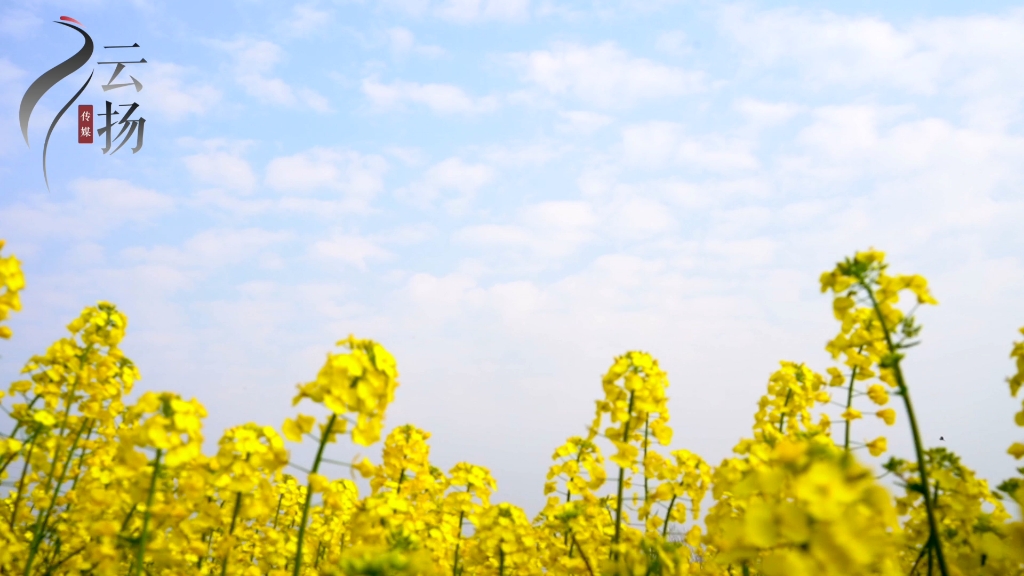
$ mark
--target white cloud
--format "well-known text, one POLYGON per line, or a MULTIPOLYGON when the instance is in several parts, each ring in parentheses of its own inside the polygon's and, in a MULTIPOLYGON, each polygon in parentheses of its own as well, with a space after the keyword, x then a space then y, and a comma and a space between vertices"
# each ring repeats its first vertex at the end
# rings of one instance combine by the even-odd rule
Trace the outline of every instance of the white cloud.
POLYGON ((450 157, 429 168, 420 179, 396 191, 396 195, 420 207, 430 206, 437 200, 444 198, 446 206, 450 211, 457 212, 463 210, 475 195, 478 190, 493 180, 495 172, 489 166, 482 164, 470 164, 457 157, 450 157))
POLYGON ((692 50, 688 45, 688 38, 684 31, 674 30, 676 31, 667 31, 658 35, 656 41, 656 47, 661 51, 672 56, 685 56, 690 54, 692 50))
MULTIPOLYGON (((26 75, 26 72, 10 61, 7 57, 0 58, 0 84, 6 87, 10 87, 12 83, 18 80, 26 75)), ((10 92, 14 94, 15 90, 10 92)))
POLYGON ((585 135, 589 135, 612 123, 615 120, 612 117, 594 112, 586 111, 567 111, 565 112, 560 112, 560 116, 565 120, 556 126, 560 131, 585 135))
POLYGON ((757 128, 771 127, 784 124, 793 118, 801 111, 802 107, 792 103, 771 103, 749 98, 740 98, 734 104, 734 108, 749 120, 751 125, 757 128))
POLYGON ((484 292, 476 286, 476 282, 469 276, 462 274, 453 274, 443 277, 438 277, 425 273, 417 273, 410 278, 405 288, 406 295, 414 304, 420 313, 438 320, 451 316, 481 303, 484 292))
POLYGON ((92 206, 96 211, 109 212, 114 219, 144 221, 166 212, 172 208, 174 202, 169 197, 149 189, 138 187, 125 180, 111 179, 83 179, 72 181, 71 187, 75 194, 76 200, 85 205, 92 206))
POLYGON ((547 201, 523 207, 518 217, 519 223, 506 225, 486 224, 469 226, 455 233, 455 239, 467 245, 480 248, 495 247, 517 250, 524 250, 533 258, 556 259, 571 255, 593 239, 598 219, 590 203, 575 201, 547 201))
POLYGON ((419 148, 395 146, 386 148, 386 152, 408 166, 418 166, 426 162, 423 151, 419 148))
MULTIPOLYGON (((830 156, 834 161, 864 154, 873 155, 879 143, 879 122, 884 111, 874 106, 860 105, 849 105, 845 106, 829 106, 817 108, 813 112, 814 121, 799 132, 798 141, 820 154, 830 156)), ((899 165, 906 165, 907 156, 892 159, 899 165)))
POLYGON ((148 264, 180 269, 199 269, 214 270, 230 265, 235 265, 254 259, 265 259, 274 257, 269 249, 281 244, 292 237, 291 232, 277 232, 256 228, 242 229, 209 229, 196 234, 184 242, 180 247, 166 246, 126 248, 122 254, 132 260, 148 264))
POLYGON ((601 107, 625 107, 644 100, 689 94, 704 89, 703 74, 661 64, 642 58, 631 57, 612 41, 592 46, 582 46, 574 44, 556 44, 552 50, 513 54, 509 60, 522 71, 524 80, 551 94, 570 96, 601 107))
POLYGON ((295 91, 298 99, 311 109, 317 112, 324 113, 332 112, 332 109, 327 98, 314 90, 307 88, 300 88, 295 91))
MULTIPOLYGON (((21 90, 28 83, 21 80, 27 73, 5 57, 0 57, 0 101, 12 110, 16 109, 23 94, 21 90)), ((0 139, 0 156, 5 155, 16 147, 24 145, 17 122, 17 115, 13 112, 0 119, 0 127, 6 134, 17 134, 16 138, 11 137, 0 139)))
POLYGON ((289 35, 301 37, 307 36, 315 31, 331 24, 332 16, 330 12, 316 8, 315 4, 295 5, 292 9, 290 17, 282 23, 284 29, 289 35))
POLYGON ((545 140, 523 145, 500 145, 490 146, 481 151, 480 157, 490 165, 498 167, 512 167, 521 168, 529 166, 542 166, 570 151, 567 146, 560 146, 545 140))
POLYGON ((402 226, 380 233, 376 237, 380 243, 399 245, 412 245, 421 243, 436 235, 436 230, 434 226, 428 223, 420 223, 402 226))
POLYGON ((669 207, 660 201, 655 199, 636 195, 629 195, 614 202, 602 211, 604 218, 605 226, 612 237, 635 241, 645 239, 662 234, 674 228, 675 220, 669 207))
POLYGON ((373 78, 365 78, 362 83, 362 91, 375 107, 382 109, 400 108, 406 103, 414 103, 421 104, 440 114, 473 114, 491 112, 498 108, 498 98, 490 96, 476 98, 466 94, 461 88, 448 84, 421 84, 413 82, 397 81, 386 85, 373 78))
POLYGON ((529 17, 530 0, 442 0, 439 4, 434 7, 434 13, 443 19, 461 23, 466 23, 491 20, 508 21, 522 21, 529 17))
POLYGON ((318 258, 343 262, 362 270, 366 270, 366 260, 371 259, 387 259, 393 257, 392 253, 381 247, 372 239, 355 234, 335 233, 330 239, 317 241, 312 246, 310 250, 311 255, 318 258))
POLYGON ((584 247, 607 245, 608 241, 632 243, 662 237, 676 228, 676 222, 671 208, 641 187, 617 187, 614 197, 588 201, 570 200, 544 201, 523 206, 510 223, 476 224, 459 229, 453 237, 466 247, 479 251, 485 259, 498 259, 501 269, 523 274, 560 264, 565 258, 579 254, 584 247), (510 256, 520 258, 511 261, 510 256))
POLYGON ((183 158, 187 169, 195 179, 202 183, 245 193, 249 193, 256 187, 256 178, 249 163, 237 153, 214 150, 209 150, 199 154, 187 156, 183 158))
POLYGON ((171 63, 151 61, 145 83, 147 106, 152 106, 157 112, 162 114, 170 121, 179 121, 190 115, 202 115, 219 103, 222 96, 220 91, 208 84, 186 84, 182 78, 193 70, 171 63))
POLYGON ((397 57, 402 57, 413 54, 430 58, 435 58, 440 57, 446 54, 445 50, 438 46, 421 44, 417 42, 413 33, 407 29, 402 27, 395 27, 387 30, 386 34, 389 46, 393 54, 397 57))
POLYGON ((0 214, 0 226, 12 236, 43 239, 69 238, 74 239, 98 238, 129 223, 140 224, 149 222, 173 209, 174 201, 169 197, 147 188, 139 187, 125 180, 79 178, 69 184, 74 198, 65 202, 56 202, 45 196, 34 197, 27 202, 7 206, 0 214))
POLYGON ((249 217, 267 213, 275 207, 275 202, 268 199, 255 199, 247 197, 218 188, 197 189, 188 203, 191 207, 204 208, 213 208, 237 215, 249 217))
POLYGON ((455 235, 456 239, 471 245, 527 246, 532 244, 535 239, 530 237, 530 231, 522 227, 511 225, 489 225, 485 224, 471 226, 461 230, 455 235))
POLYGON ((527 20, 530 14, 531 0, 377 0, 381 4, 413 16, 429 15, 452 22, 464 24, 492 21, 519 22, 527 20))
MULTIPOLYGON (((653 179, 643 179, 631 182, 619 181, 616 172, 605 170, 591 170, 584 173, 577 183, 584 196, 600 203, 602 214, 616 211, 620 204, 634 200, 653 201, 667 206, 660 208, 651 205, 653 210, 661 213, 655 219, 664 223, 657 229, 662 230, 671 227, 671 214, 703 214, 710 210, 737 203, 756 202, 771 198, 776 192, 776 185, 760 174, 745 174, 741 175, 715 174, 705 177, 686 177, 674 175, 653 179)), ((612 231, 616 230, 618 226, 611 226, 612 231)))
POLYGON ((96 267, 106 264, 105 252, 104 248, 101 244, 94 242, 84 241, 70 247, 65 256, 66 263, 70 266, 83 266, 96 267))
POLYGON ((420 16, 426 13, 429 9, 431 4, 431 0, 379 0, 380 4, 384 5, 396 10, 415 16, 420 16))
POLYGON ((688 165, 699 169, 724 172, 757 168, 761 164, 753 152, 753 142, 741 139, 732 139, 715 135, 689 135, 680 124, 666 122, 649 122, 625 126, 622 133, 623 159, 627 165, 656 168, 676 164, 688 165))
POLYGON ((760 237, 747 240, 734 240, 730 241, 710 240, 705 247, 709 255, 720 260, 720 265, 737 268, 758 267, 766 266, 773 263, 777 251, 780 246, 780 242, 772 238, 766 237, 760 237))
POLYGON ((773 218, 773 211, 763 206, 755 206, 749 205, 736 208, 729 208, 714 211, 711 215, 709 235, 714 238, 747 239, 764 231, 765 227, 771 223, 773 218))
POLYGON ((962 108, 972 122, 990 129, 998 129, 1019 118, 1024 97, 1024 77, 1016 72, 1024 55, 1024 9, 1011 9, 1002 14, 982 14, 964 17, 920 18, 899 26, 877 17, 841 15, 829 12, 813 12, 796 9, 756 11, 734 5, 722 10, 720 23, 725 33, 744 49, 744 57, 751 66, 795 67, 804 82, 813 87, 832 85, 848 87, 882 86, 893 87, 918 95, 946 94, 967 99, 962 108))
POLYGON ((903 108, 863 105, 820 106, 811 112, 813 121, 797 133, 796 142, 804 146, 807 170, 813 172, 815 163, 821 170, 821 175, 832 170, 832 177, 849 176, 903 176, 914 173, 953 173, 972 166, 969 177, 980 183, 995 177, 1002 179, 1022 175, 1016 163, 1024 152, 1024 139, 1018 136, 956 126, 944 119, 910 114, 903 108))
POLYGON ((365 210, 371 200, 384 189, 383 178, 388 166, 384 158, 376 155, 365 155, 348 150, 318 147, 294 155, 275 158, 267 165, 266 182, 269 187, 280 192, 307 194, 319 192, 331 192, 339 194, 347 207, 352 210, 365 210))
POLYGON ((808 80, 818 83, 837 82, 845 84, 859 84, 881 80, 893 82, 916 91, 930 92, 934 90, 938 61, 909 36, 899 31, 889 22, 874 17, 849 17, 828 13, 813 14, 793 9, 756 12, 733 6, 723 10, 721 23, 726 33, 747 50, 745 56, 753 63, 774 64, 792 59, 803 68, 808 80))
POLYGON ((27 10, 15 8, 7 8, 0 16, 0 31, 8 38, 13 38, 22 39, 30 37, 45 21, 27 10))
POLYGON ((857 105, 820 107, 812 112, 814 120, 796 136, 803 153, 783 157, 779 167, 780 177, 802 182, 803 196, 833 197, 838 193, 867 186, 869 192, 861 205, 852 205, 842 219, 845 226, 868 227, 868 220, 892 243, 891 231, 898 229, 905 242, 922 246, 944 233, 978 231, 986 227, 999 228, 1024 210, 1024 204, 1007 196, 1006 190, 1015 189, 1024 175, 1024 137, 955 126, 939 118, 909 118, 899 109, 857 105))
POLYGON ((283 51, 278 45, 268 41, 243 39, 230 42, 214 42, 213 44, 227 50, 235 60, 234 72, 236 81, 243 87, 248 94, 261 102, 291 107, 305 106, 321 113, 331 112, 330 104, 322 95, 311 89, 303 87, 294 87, 281 78, 271 76, 273 69, 283 58, 283 51))

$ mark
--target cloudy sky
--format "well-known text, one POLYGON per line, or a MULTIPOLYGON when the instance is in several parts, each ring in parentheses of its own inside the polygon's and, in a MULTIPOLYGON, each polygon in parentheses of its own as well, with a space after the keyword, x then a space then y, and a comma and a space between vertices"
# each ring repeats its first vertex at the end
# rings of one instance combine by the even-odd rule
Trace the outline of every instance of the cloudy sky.
MULTIPOLYGON (((822 371, 832 364, 822 346, 837 328, 817 277, 842 257, 871 246, 887 251, 896 272, 926 274, 941 305, 921 312, 924 342, 905 364, 927 444, 945 444, 995 483, 1013 473, 1006 447, 1020 434, 1004 379, 1012 371, 1007 352, 1024 320, 1024 75, 1024 8, 1001 2, 886 2, 778 4, 651 0, 328 0, 290 5, 266 0, 184 3, 161 0, 61 2, 11 0, 0 11, 0 235, 23 262, 28 281, 13 340, 3 343, 0 376, 12 379, 29 355, 43 351, 83 307, 102 299, 114 301, 131 319, 124 350, 141 366, 141 390, 172 390, 206 403, 210 445, 224 427, 250 420, 277 425, 290 415, 295 383, 312 379, 336 340, 351 333, 383 342, 398 358, 402 381, 387 425, 414 423, 433 433, 433 459, 444 469, 463 459, 490 467, 499 481, 499 497, 536 512, 552 449, 589 424, 603 373, 616 355, 635 348, 652 352, 669 373, 675 448, 689 448, 716 464, 749 429, 757 401, 779 360, 803 361, 822 371), (73 112, 58 123, 48 149, 49 192, 42 181, 42 143, 51 120, 93 70, 96 75, 76 104, 137 104, 146 122, 143 150, 102 154, 102 144, 77 145, 73 112), (21 96, 35 78, 79 49, 81 36, 52 22, 64 14, 80 21, 98 45, 90 63, 51 90, 34 110, 27 147, 17 121, 21 96), (95 64, 127 55, 148 60, 125 69, 144 86, 102 92, 113 66, 95 64), (139 42, 136 50, 102 49, 139 42)), ((902 410, 890 437, 893 454, 912 455, 902 410)), ((867 441, 883 431, 874 423, 858 423, 853 437, 867 441)), ((336 458, 378 452, 344 445, 333 448, 336 458)))

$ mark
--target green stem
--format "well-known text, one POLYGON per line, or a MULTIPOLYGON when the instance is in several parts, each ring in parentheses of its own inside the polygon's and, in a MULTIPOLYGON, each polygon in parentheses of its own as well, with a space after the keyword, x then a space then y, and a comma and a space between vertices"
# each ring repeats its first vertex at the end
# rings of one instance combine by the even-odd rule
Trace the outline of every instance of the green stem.
POLYGON ((932 500, 928 487, 929 483, 924 455, 924 451, 917 422, 908 390, 902 372, 899 359, 888 328, 876 298, 870 287, 861 279, 860 284, 865 288, 881 324, 889 351, 893 358, 893 369, 901 396, 903 397, 913 437, 919 472, 929 525, 930 532, 934 540, 934 552, 939 565, 939 569, 942 576, 950 576, 944 557, 932 500))
POLYGON ((405 478, 405 474, 406 472, 405 468, 403 468, 400 473, 400 475, 396 485, 396 495, 400 494, 401 486, 405 478))
POLYGON ((279 496, 273 524, 273 529, 276 530, 283 498, 283 493, 279 495, 279 496))
POLYGON ((499 543, 499 576, 504 576, 505 562, 505 555, 504 551, 500 547, 499 543))
MULTIPOLYGON (((235 529, 238 516, 243 495, 242 492, 237 492, 231 521, 228 536, 232 536, 235 529)), ((222 576, 226 574, 231 548, 229 546, 222 560, 221 575, 222 576)))
MULTIPOLYGON (((80 381, 77 377, 69 390, 65 402, 65 409, 60 424, 50 469, 46 477, 46 481, 43 492, 48 494, 53 479, 63 442, 64 436, 70 413, 74 400, 74 396, 80 381)), ((92 348, 90 343, 79 357, 78 360, 84 364, 85 360, 92 348)), ((29 562, 27 564, 25 574, 28 574, 28 568, 30 567, 34 554, 30 554, 29 562)), ((76 445, 82 429, 75 438, 76 445)), ((72 448, 69 458, 73 455, 74 448, 72 448)))
POLYGON ((928 576, 932 576, 933 572, 933 565, 934 557, 933 555, 935 548, 933 547, 929 548, 928 557, 928 576))
MULTIPOLYGON (((570 482, 566 481, 566 503, 571 502, 571 491, 570 482)), ((581 445, 578 451, 578 453, 575 461, 577 466, 577 474, 579 469, 579 463, 582 457, 583 450, 583 446, 581 445)), ((565 545, 568 545, 569 532, 567 531, 565 535, 565 545)))
MULTIPOLYGON (((570 502, 572 493, 570 484, 567 480, 566 485, 566 503, 570 502)), ((577 457, 575 461, 577 466, 577 474, 579 469, 579 463, 582 457, 583 447, 581 446, 578 452, 577 457)))
POLYGON ((589 561, 583 549, 579 544, 574 534, 573 533, 572 539, 575 546, 580 552, 581 558, 582 558, 590 576, 595 576, 591 566, 589 561))
POLYGON ((84 551, 87 547, 83 546, 77 549, 69 554, 59 561, 54 564, 53 566, 49 567, 46 574, 48 575, 53 574, 56 569, 69 560, 84 551))
MULTIPOLYGON (((847 411, 851 408, 852 404, 854 385, 857 372, 857 368, 855 365, 852 369, 848 390, 848 396, 846 406, 847 411)), ((849 448, 851 427, 852 421, 849 419, 845 419, 845 429, 844 450, 848 452, 849 448)), ((863 345, 858 348, 858 355, 860 355, 864 347, 863 345)))
POLYGON ((643 447, 644 469, 644 504, 647 504, 649 492, 649 487, 648 483, 649 479, 646 467, 649 439, 649 413, 645 420, 644 443, 643 447))
MULTIPOLYGON (((312 497, 312 486, 311 481, 307 481, 307 491, 301 519, 299 526, 299 530, 295 560, 293 570, 293 576, 299 576, 301 569, 304 536, 312 497)), ((317 474, 326 444, 332 430, 337 417, 336 413, 332 415, 321 437, 318 449, 311 472, 311 474, 317 474)))
MULTIPOLYGON (((457 541, 454 553, 453 568, 453 576, 457 576, 457 573, 459 561, 459 557, 461 542, 461 537, 465 513, 464 511, 460 511, 457 541)), ((469 487, 467 484, 467 494, 469 491, 469 487)))
POLYGON ((34 534, 24 572, 25 576, 29 576, 39 546, 41 543, 51 514, 54 508, 61 487, 64 481, 79 441, 86 427, 91 425, 91 419, 85 418, 75 436, 73 442, 63 466, 52 495, 45 511, 34 528, 34 534))
POLYGON ((208 531, 205 537, 208 545, 205 555, 199 557, 197 561, 197 569, 201 568, 203 563, 205 559, 211 555, 212 543, 213 536, 215 531, 212 529, 208 531))
POLYGON ((24 490, 25 478, 30 467, 31 459, 39 432, 37 429, 30 438, 29 444, 29 448, 23 468, 20 476, 17 493, 14 502, 10 520, 10 526, 13 531, 17 515, 18 509, 22 498, 22 494, 24 490))
MULTIPOLYGON (((17 456, 17 452, 15 452, 6 457, 0 467, 0 476, 2 476, 8 465, 15 460, 17 456)), ((11 433, 7 437, 13 439, 22 426, 22 422, 19 420, 13 428, 11 433)), ((31 411, 36 401, 41 397, 37 395, 28 403, 26 411, 31 411)))
POLYGON ((134 514, 137 509, 138 503, 132 505, 121 526, 119 532, 119 536, 124 533, 130 521, 134 514))
MULTIPOLYGON (((784 431, 784 426, 787 412, 783 411, 780 418, 779 431, 781 435, 784 431)), ((786 398, 784 402, 783 408, 787 407, 792 395, 792 390, 791 388, 787 390, 787 394, 786 398)))
MULTIPOLYGON (((50 484, 53 478, 62 445, 63 436, 68 420, 73 402, 73 397, 78 385, 78 379, 76 378, 75 382, 69 391, 66 401, 66 405, 57 437, 57 441, 54 452, 54 456, 49 473, 48 472, 44 493, 49 492, 50 484)), ((88 353, 90 346, 83 354, 82 361, 84 361, 84 355, 88 353)), ((78 438, 76 435, 76 444, 78 438)))
POLYGON ((663 527, 662 535, 663 539, 667 537, 667 531, 669 524, 670 519, 673 506, 677 497, 674 493, 667 508, 665 521, 663 527))
POLYGON ((147 543, 148 531, 148 526, 151 515, 152 504, 155 494, 157 481, 162 453, 162 449, 157 449, 153 467, 153 472, 147 497, 146 508, 143 515, 143 523, 133 573, 136 576, 141 573, 144 561, 144 556, 147 543))
POLYGON ((88 450, 88 443, 95 428, 94 426, 90 425, 85 437, 84 444, 81 450, 78 461, 78 466, 79 474, 76 474, 72 482, 72 484, 69 490, 74 490, 77 485, 77 483, 81 477, 81 472, 84 460, 84 459, 88 450))
POLYGON ((911 576, 915 573, 920 562, 923 558, 930 548, 932 544, 932 539, 930 536, 924 545, 921 550, 911 569, 907 574, 911 576))
MULTIPOLYGON (((617 487, 617 497, 615 527, 614 543, 619 545, 621 533, 621 523, 623 499, 624 475, 624 467, 620 466, 617 487)), ((630 392, 627 419, 624 424, 622 442, 629 442, 629 424, 632 418, 632 413, 634 402, 634 392, 630 392)))
POLYGON ((45 566, 48 566, 44 570, 44 574, 52 574, 52 565, 55 559, 60 555, 62 544, 62 539, 58 536, 56 539, 56 544, 50 553, 45 562, 45 566))

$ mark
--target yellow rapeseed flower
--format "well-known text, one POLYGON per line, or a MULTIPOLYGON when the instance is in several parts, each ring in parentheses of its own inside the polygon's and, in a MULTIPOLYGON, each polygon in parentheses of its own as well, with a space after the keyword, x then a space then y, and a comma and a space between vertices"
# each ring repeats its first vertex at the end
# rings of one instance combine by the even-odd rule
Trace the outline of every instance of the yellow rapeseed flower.
POLYGON ((884 437, 879 437, 871 441, 866 444, 868 448, 871 455, 876 457, 883 453, 887 450, 887 439, 884 437))
POLYGON ((878 417, 883 419, 886 425, 892 425, 895 423, 896 415, 895 409, 887 408, 877 411, 876 414, 878 417))

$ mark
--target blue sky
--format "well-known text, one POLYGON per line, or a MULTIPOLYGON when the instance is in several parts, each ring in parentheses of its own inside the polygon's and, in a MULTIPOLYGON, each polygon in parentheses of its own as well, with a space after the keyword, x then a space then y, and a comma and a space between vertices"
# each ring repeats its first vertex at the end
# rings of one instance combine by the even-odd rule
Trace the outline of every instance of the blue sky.
MULTIPOLYGON (((366 0, 288 4, 257 0, 214 2, 13 2, 0 9, 0 235, 23 262, 29 283, 0 363, 0 373, 11 379, 28 356, 41 351, 84 306, 103 298, 117 303, 131 318, 124 349, 141 366, 141 390, 172 390, 206 403, 210 443, 224 427, 250 420, 277 425, 290 415, 294 383, 312 379, 334 341, 351 333, 380 341, 395 353, 403 378, 387 424, 414 423, 433 433, 433 457, 444 469, 463 459, 490 467, 499 481, 499 496, 536 512, 551 451, 589 423, 601 376, 616 355, 634 348, 651 351, 670 373, 675 441, 717 463, 749 429, 755 406, 779 360, 805 361, 820 371, 831 365, 823 344, 837 330, 817 276, 852 251, 873 246, 887 251, 896 271, 926 274, 941 305, 921 312, 925 341, 907 360, 908 377, 928 443, 944 443, 996 483, 1013 472, 1006 448, 1018 434, 1006 385, 1009 346, 1024 322, 1023 78, 1024 8, 1007 3, 861 2, 855 12, 845 3, 499 0, 366 0), (57 125, 48 155, 51 191, 42 184, 41 147, 50 120, 93 69, 97 75, 76 104, 137 103, 146 123, 144 148, 104 156, 100 144, 78 145, 71 114, 57 125), (20 100, 31 81, 80 47, 78 34, 53 22, 63 14, 80 20, 99 46, 138 42, 148 64, 128 69, 145 87, 102 92, 111 67, 92 64, 115 53, 98 49, 89 65, 48 92, 33 114, 26 147, 16 119, 20 100)), ((908 456, 910 447, 903 418, 888 434, 893 454, 908 456)), ((885 431, 872 421, 855 426, 854 436, 865 441, 885 431)))

